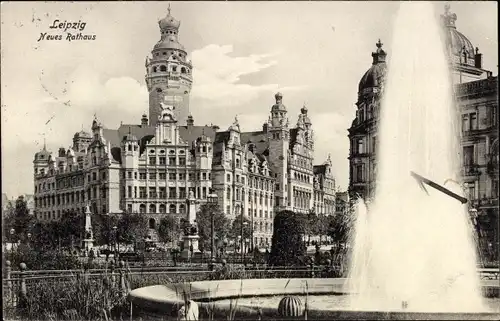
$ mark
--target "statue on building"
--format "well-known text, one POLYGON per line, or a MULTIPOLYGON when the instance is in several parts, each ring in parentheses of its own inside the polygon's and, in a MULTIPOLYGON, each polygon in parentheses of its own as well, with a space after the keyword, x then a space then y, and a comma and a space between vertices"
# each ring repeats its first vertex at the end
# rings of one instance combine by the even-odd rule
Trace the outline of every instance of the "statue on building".
POLYGON ((171 118, 169 119, 174 119, 174 115, 173 112, 175 109, 175 107, 167 104, 163 102, 160 102, 161 111, 160 114, 159 119, 165 119, 165 116, 169 116, 171 118))

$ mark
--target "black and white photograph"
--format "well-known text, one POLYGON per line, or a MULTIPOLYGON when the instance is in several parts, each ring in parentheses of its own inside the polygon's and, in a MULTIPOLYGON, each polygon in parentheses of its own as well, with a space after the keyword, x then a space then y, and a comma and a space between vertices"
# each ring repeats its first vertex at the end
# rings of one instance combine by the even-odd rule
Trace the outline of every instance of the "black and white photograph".
POLYGON ((6 1, 0 3, 2 218, 2 320, 170 321, 183 320, 500 320, 499 114, 498 101, 498 3, 493 1, 6 1))

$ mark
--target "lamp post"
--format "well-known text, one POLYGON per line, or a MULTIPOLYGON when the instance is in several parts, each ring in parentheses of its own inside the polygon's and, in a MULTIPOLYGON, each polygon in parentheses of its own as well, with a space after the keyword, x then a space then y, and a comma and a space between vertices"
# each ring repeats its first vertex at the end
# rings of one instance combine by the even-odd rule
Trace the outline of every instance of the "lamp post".
POLYGON ((11 250, 11 257, 13 257, 14 249, 14 238, 15 230, 16 229, 12 228, 10 230, 10 234, 11 250))
POLYGON ((211 262, 212 266, 215 260, 214 254, 215 252, 215 239, 214 226, 215 224, 214 219, 214 215, 215 205, 217 204, 218 198, 217 194, 216 194, 211 191, 212 192, 208 196, 208 202, 212 208, 211 209, 210 213, 211 219, 211 262))
POLYGON ((118 242, 118 238, 117 225, 113 226, 114 243, 114 256, 116 262, 118 259, 118 251, 119 247, 118 242))
POLYGON ((244 226, 248 225, 248 222, 244 222, 243 220, 244 216, 242 212, 241 215, 241 234, 240 243, 241 259, 241 263, 244 263, 244 226))

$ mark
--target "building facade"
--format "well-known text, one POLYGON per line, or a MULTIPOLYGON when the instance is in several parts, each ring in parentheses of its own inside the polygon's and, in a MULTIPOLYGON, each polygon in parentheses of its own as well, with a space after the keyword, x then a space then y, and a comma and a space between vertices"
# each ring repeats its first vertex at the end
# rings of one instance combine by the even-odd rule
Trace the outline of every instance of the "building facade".
POLYGON ((35 212, 40 220, 58 220, 66 209, 84 213, 86 204, 91 203, 93 213, 99 215, 131 213, 141 213, 148 217, 150 229, 154 229, 161 218, 167 215, 186 216, 186 199, 191 190, 201 205, 213 190, 217 195, 220 208, 231 220, 242 214, 252 223, 254 245, 261 247, 271 244, 274 214, 279 210, 287 209, 305 213, 313 211, 319 214, 333 214, 335 210, 335 184, 330 157, 321 165, 313 166, 314 137, 307 107, 302 108, 295 127, 290 125, 282 93, 275 94, 275 104, 271 107, 269 119, 263 123, 262 130, 246 132, 241 129, 237 118, 227 130, 220 130, 218 126, 196 126, 189 110, 189 98, 192 82, 192 65, 183 46, 178 42, 180 22, 172 16, 169 9, 168 15, 159 21, 160 40, 146 59, 146 81, 149 92, 149 115, 143 115, 139 124, 123 124, 117 129, 107 129, 95 117, 90 134, 82 130, 74 135, 72 147, 60 149, 56 156, 45 147, 34 156, 35 212))
MULTIPOLYGON (((482 55, 463 34, 456 29, 457 16, 449 11, 449 6, 445 6, 445 12, 441 17, 446 38, 446 46, 454 83, 454 96, 461 115, 462 181, 470 202, 470 206, 478 210, 479 220, 484 222, 490 241, 498 243, 498 233, 496 229, 498 217, 498 95, 498 78, 489 71, 482 69, 482 55)), ((359 83, 356 116, 349 130, 350 150, 349 155, 350 167, 349 194, 350 198, 361 197, 367 199, 373 196, 376 175, 377 133, 380 105, 387 68, 385 59, 386 55, 379 40, 376 51, 372 53, 373 63, 371 67, 364 75, 359 83)))

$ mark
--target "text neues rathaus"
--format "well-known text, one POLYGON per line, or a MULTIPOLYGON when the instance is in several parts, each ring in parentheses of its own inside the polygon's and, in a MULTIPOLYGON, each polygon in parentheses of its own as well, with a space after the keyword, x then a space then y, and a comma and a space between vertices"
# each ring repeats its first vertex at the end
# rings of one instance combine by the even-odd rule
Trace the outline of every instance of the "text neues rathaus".
POLYGON ((72 148, 61 148, 55 155, 44 148, 34 155, 35 213, 40 220, 58 220, 65 211, 72 210, 83 213, 87 204, 91 204, 92 213, 97 214, 141 213, 148 216, 150 228, 154 227, 164 215, 175 215, 180 218, 186 215, 186 200, 191 190, 202 205, 212 190, 217 194, 220 208, 231 219, 242 214, 254 220, 254 244, 270 244, 273 218, 277 210, 286 209, 304 213, 333 214, 335 210, 335 185, 330 157, 321 165, 313 165, 314 140, 311 120, 305 105, 301 110, 295 127, 290 125, 282 93, 277 93, 268 119, 259 131, 243 132, 237 120, 224 132, 217 126, 198 126, 189 112, 189 100, 192 83, 192 65, 182 44, 178 40, 180 22, 171 15, 169 10, 168 15, 159 21, 161 37, 146 60, 146 81, 149 92, 149 115, 142 115, 141 124, 122 125, 117 129, 106 129, 96 117, 92 124, 92 133, 81 131, 74 134, 72 148))

